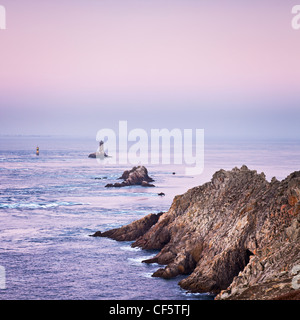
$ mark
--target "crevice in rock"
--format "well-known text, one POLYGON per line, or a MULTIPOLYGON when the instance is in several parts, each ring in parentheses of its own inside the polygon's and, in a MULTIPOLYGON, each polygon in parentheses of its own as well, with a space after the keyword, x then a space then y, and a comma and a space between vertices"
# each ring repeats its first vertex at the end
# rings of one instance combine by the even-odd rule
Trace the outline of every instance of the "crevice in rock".
POLYGON ((245 264, 246 262, 245 266, 249 263, 250 259, 250 256, 254 255, 254 253, 248 249, 246 249, 245 264))

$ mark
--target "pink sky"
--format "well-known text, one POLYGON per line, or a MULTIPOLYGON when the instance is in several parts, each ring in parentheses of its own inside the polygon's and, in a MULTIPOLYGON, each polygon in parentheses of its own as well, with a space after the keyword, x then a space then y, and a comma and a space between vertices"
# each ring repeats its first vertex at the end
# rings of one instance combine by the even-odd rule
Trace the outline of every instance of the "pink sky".
MULTIPOLYGON (((57 115, 67 119, 69 132, 76 131, 81 120, 88 122, 90 117, 91 131, 96 132, 101 124, 94 122, 94 118, 104 114, 110 123, 116 123, 126 116, 135 123, 143 121, 141 109, 150 114, 164 110, 168 124, 160 124, 171 128, 179 125, 182 115, 177 109, 172 123, 166 113, 179 107, 199 116, 207 115, 207 125, 212 131, 214 125, 210 122, 216 112, 232 114, 236 109, 246 115, 252 110, 263 111, 264 116, 275 110, 278 117, 272 124, 282 119, 281 112, 299 113, 300 53, 300 32, 291 28, 291 10, 296 1, 257 0, 249 2, 217 0, 206 1, 186 0, 153 0, 149 1, 133 0, 105 0, 101 1, 83 0, 41 1, 25 0, 1 1, 7 12, 7 30, 0 32, 0 107, 1 123, 0 134, 15 133, 52 133, 57 115), (33 118, 44 121, 41 127, 33 125, 33 118), (73 124, 68 122, 70 113, 74 119, 73 124)), ((54 131, 66 133, 58 124, 54 131)), ((286 125, 295 131, 288 117, 286 125)), ((189 117, 183 120, 186 127, 189 123, 189 117)))

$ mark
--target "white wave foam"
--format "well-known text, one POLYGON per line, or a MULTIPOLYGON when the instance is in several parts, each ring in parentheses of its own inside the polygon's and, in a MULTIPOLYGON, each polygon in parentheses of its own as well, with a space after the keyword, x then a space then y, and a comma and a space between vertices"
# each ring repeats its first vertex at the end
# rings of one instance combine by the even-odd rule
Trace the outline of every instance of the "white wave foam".
POLYGON ((152 278, 153 280, 152 274, 153 276, 153 272, 148 272, 146 273, 142 273, 142 276, 148 278, 152 278))
POLYGON ((70 206, 83 205, 83 203, 67 202, 62 201, 62 202, 43 203, 16 203, 10 204, 0 203, 0 209, 42 209, 53 208, 63 206, 70 206))
POLYGON ((134 248, 130 246, 123 246, 119 248, 122 249, 120 250, 134 252, 141 251, 141 248, 135 247, 134 248))
POLYGON ((132 258, 128 258, 128 259, 131 263, 140 265, 142 262, 142 261, 146 260, 150 258, 149 256, 141 256, 143 257, 132 258))

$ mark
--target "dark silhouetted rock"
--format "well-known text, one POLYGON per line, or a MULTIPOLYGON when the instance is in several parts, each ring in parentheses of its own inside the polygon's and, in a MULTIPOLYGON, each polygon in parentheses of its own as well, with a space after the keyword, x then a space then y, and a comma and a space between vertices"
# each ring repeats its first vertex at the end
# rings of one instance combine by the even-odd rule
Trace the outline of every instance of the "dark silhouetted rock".
POLYGON ((145 187, 155 187, 155 185, 149 183, 154 181, 153 179, 148 176, 148 172, 146 168, 143 166, 137 166, 139 167, 134 167, 130 170, 126 170, 119 179, 125 180, 121 183, 108 184, 104 187, 122 187, 134 185, 139 185, 145 187))
POLYGON ((91 153, 91 155, 90 153, 88 157, 91 158, 96 158, 96 153, 91 153))
POLYGON ((101 237, 102 235, 103 234, 99 231, 96 232, 92 235, 89 236, 96 237, 101 237))

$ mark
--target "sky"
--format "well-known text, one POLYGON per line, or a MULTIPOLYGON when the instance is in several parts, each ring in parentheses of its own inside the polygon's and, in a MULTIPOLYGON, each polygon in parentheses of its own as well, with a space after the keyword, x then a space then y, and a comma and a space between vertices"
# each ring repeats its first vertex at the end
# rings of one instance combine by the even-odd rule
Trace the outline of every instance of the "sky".
POLYGON ((297 4, 297 0, 254 0, 250 1, 228 0, 64 0, 57 1, 35 0, 0 0, 6 11, 6 30, 0 30, 0 135, 49 135, 96 136, 98 130, 105 128, 117 129, 120 120, 127 120, 129 129, 140 128, 147 130, 159 128, 204 129, 206 138, 300 139, 299 121, 300 117, 300 30, 294 30, 291 25, 293 6, 297 4))

